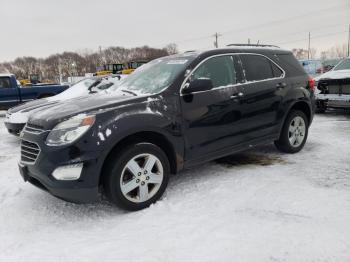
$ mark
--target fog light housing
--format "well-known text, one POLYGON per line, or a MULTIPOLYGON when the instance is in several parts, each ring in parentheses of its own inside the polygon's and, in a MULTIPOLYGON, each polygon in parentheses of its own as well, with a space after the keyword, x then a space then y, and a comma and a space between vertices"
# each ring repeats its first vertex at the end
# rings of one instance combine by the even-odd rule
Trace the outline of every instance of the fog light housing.
POLYGON ((63 180, 67 181, 78 180, 80 177, 83 166, 83 163, 77 163, 79 164, 75 164, 63 166, 56 168, 52 174, 53 177, 57 180, 63 180))

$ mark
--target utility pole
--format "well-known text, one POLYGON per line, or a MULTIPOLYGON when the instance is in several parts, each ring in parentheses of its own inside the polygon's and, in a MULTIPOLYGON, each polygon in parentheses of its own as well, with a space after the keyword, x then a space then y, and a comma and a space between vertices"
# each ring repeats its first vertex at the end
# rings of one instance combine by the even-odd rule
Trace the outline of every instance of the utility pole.
POLYGON ((348 45, 347 56, 350 57, 350 23, 349 25, 348 40, 348 45))
POLYGON ((216 32, 213 36, 214 38, 215 36, 214 47, 217 48, 219 47, 218 40, 219 37, 222 36, 222 35, 216 32))
POLYGON ((311 37, 311 33, 309 31, 308 40, 308 61, 310 58, 310 50, 311 52, 310 47, 311 37))
POLYGON ((250 45, 251 41, 250 43, 250 38, 248 38, 248 45, 250 45))
POLYGON ((59 77, 60 84, 62 84, 63 79, 62 78, 62 73, 61 60, 62 59, 58 58, 58 63, 59 77))

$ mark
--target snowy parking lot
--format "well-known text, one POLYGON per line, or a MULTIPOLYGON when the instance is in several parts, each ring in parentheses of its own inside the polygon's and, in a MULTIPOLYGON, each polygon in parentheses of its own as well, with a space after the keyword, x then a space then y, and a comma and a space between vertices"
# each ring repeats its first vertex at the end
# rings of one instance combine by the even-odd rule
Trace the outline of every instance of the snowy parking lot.
POLYGON ((167 191, 162 200, 147 209, 132 213, 123 211, 105 202, 87 205, 77 205, 62 201, 24 182, 20 176, 17 167, 19 156, 19 139, 8 134, 4 126, 4 111, 0 113, 0 261, 170 261, 350 261, 350 112, 341 112, 316 115, 304 150, 298 154, 290 155, 280 153, 271 145, 264 146, 189 170, 172 177, 167 191))

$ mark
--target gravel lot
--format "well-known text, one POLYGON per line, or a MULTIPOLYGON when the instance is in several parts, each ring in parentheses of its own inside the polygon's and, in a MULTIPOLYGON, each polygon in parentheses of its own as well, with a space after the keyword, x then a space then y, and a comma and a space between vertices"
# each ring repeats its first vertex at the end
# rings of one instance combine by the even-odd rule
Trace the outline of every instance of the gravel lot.
POLYGON ((260 147, 224 160, 210 163, 172 177, 165 198, 148 209, 134 213, 124 212, 104 202, 88 205, 76 205, 59 200, 23 181, 17 169, 17 162, 19 158, 19 140, 7 133, 3 123, 4 111, 0 113, 0 261, 199 261, 333 261, 350 261, 350 112, 342 112, 316 116, 309 134, 309 139, 303 151, 294 155, 281 154, 271 145, 260 147))

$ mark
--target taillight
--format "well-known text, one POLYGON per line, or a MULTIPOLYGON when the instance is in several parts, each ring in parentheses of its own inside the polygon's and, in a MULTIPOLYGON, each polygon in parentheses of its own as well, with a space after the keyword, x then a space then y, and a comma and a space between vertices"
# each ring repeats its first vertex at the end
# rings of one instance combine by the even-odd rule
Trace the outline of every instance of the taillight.
POLYGON ((309 90, 314 91, 315 89, 315 80, 313 78, 309 77, 308 84, 308 86, 309 90))

